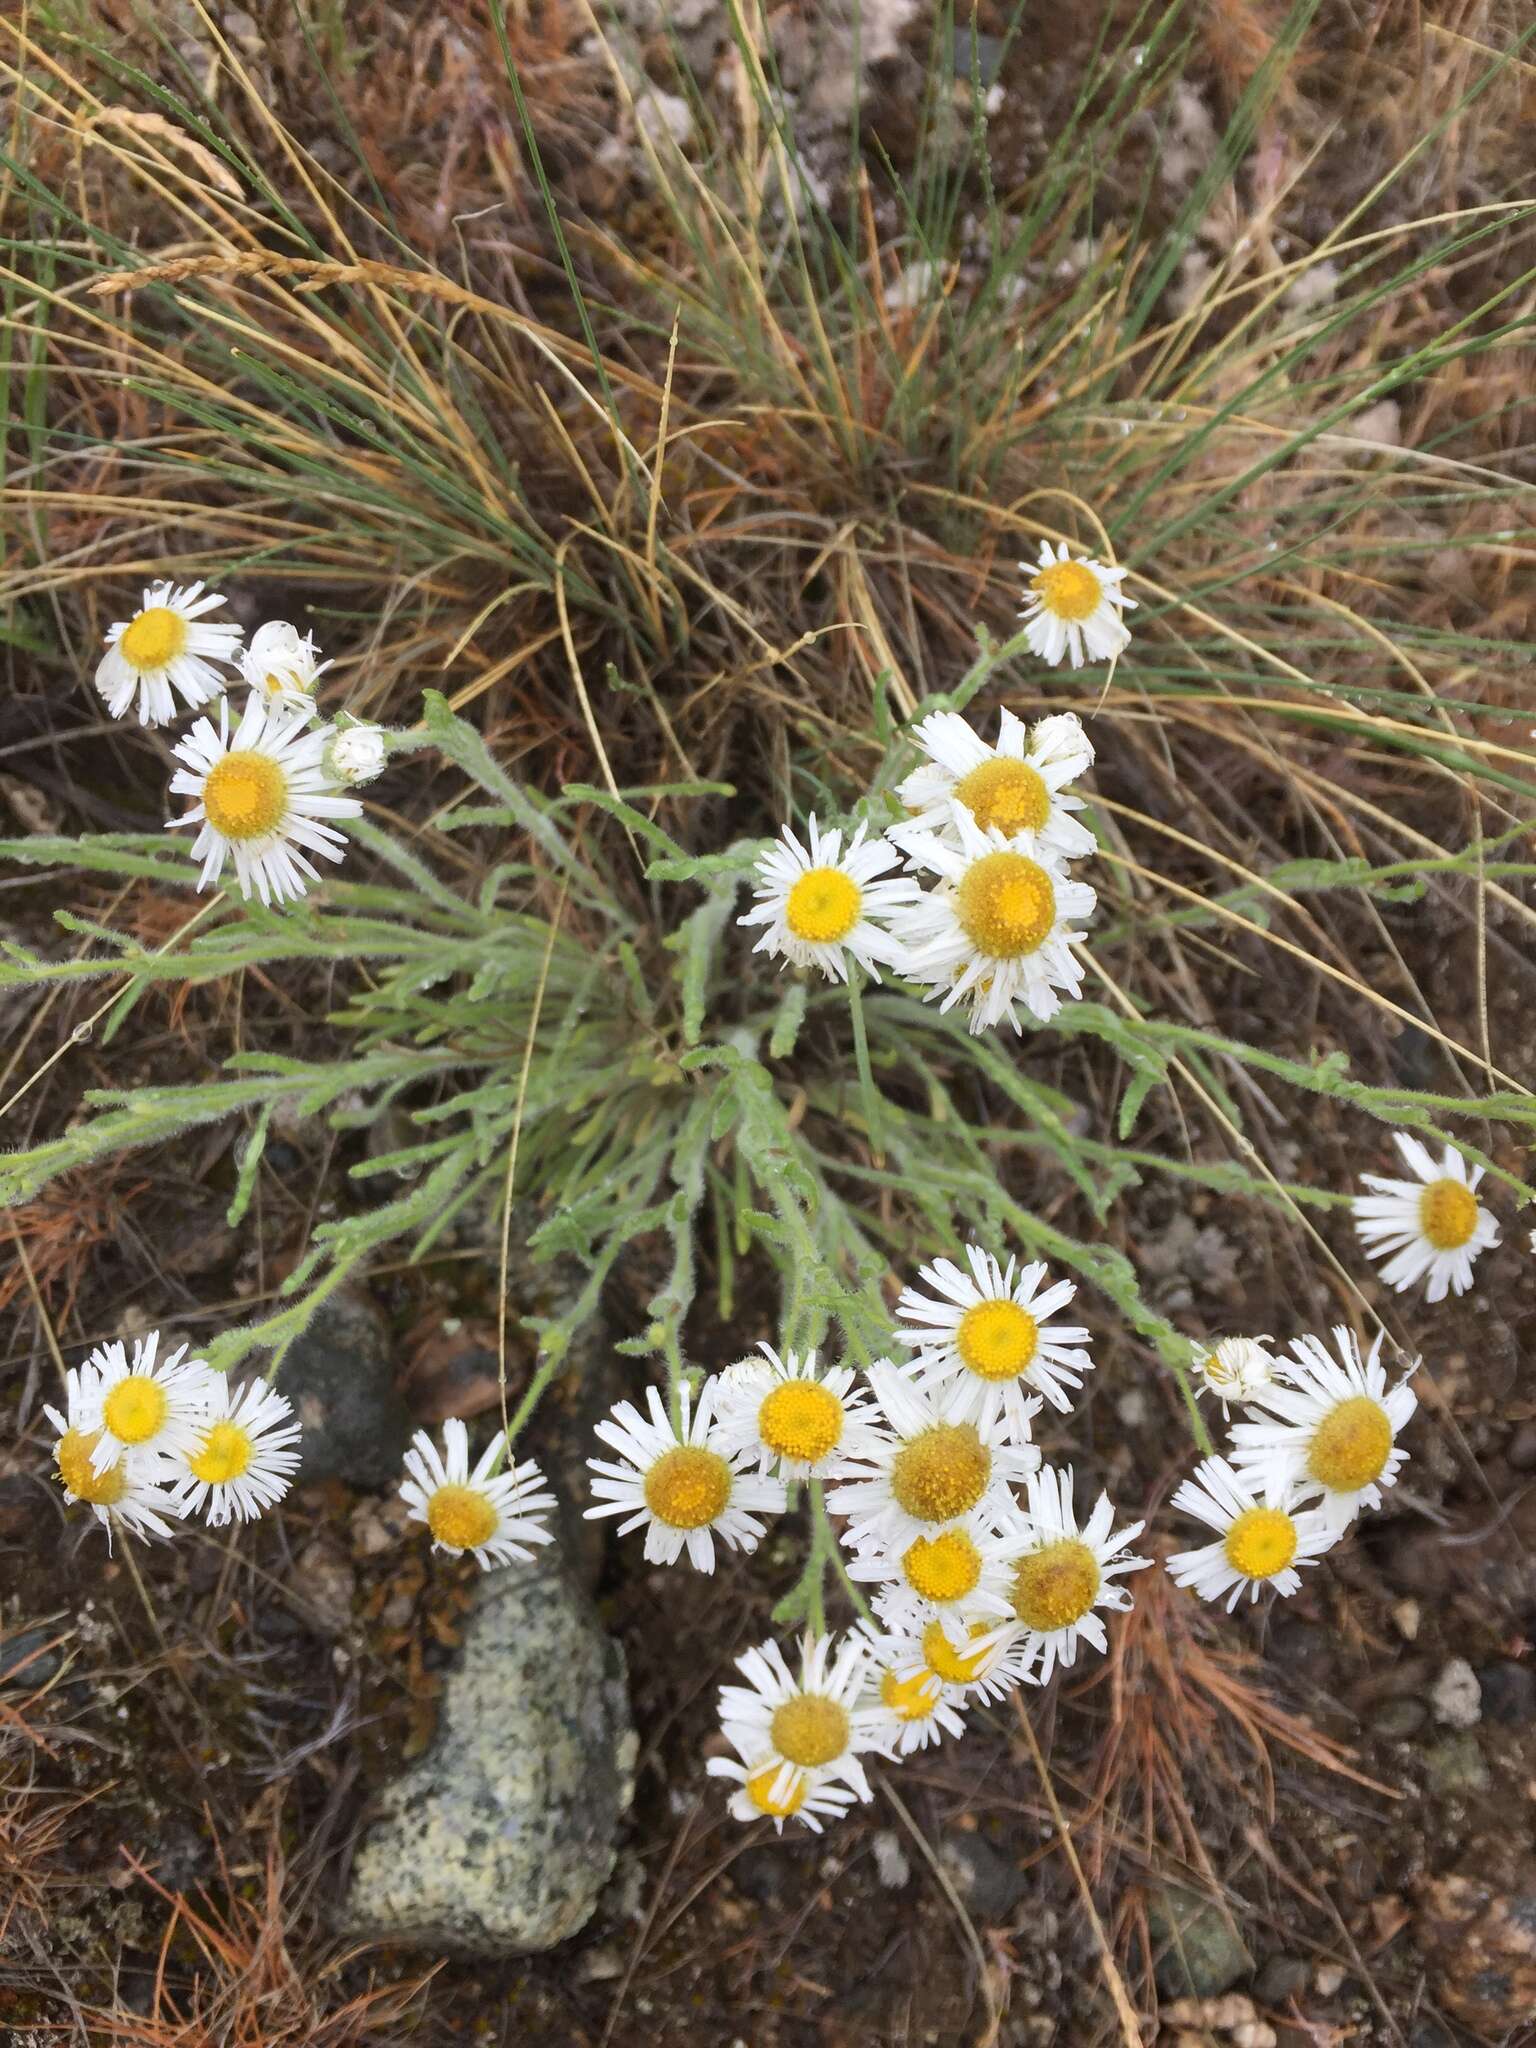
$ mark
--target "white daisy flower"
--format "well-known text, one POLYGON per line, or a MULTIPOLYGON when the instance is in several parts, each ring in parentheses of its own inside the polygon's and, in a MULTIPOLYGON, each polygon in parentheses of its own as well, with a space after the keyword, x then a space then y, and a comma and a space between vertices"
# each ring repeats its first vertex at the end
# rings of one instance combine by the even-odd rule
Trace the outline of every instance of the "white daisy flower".
POLYGON ((201 825, 191 852, 204 863, 198 888, 207 888, 232 858, 242 896, 258 895, 264 904, 302 897, 319 872, 300 848, 336 862, 342 858, 346 837, 322 820, 360 816, 361 802, 338 794, 321 764, 329 729, 307 729, 307 713, 267 709, 254 693, 232 737, 227 699, 221 702, 219 728, 204 717, 173 750, 185 765, 172 776, 171 792, 195 797, 194 807, 170 826, 201 825))
POLYGON ((796 1786, 808 1779, 813 1786, 840 1781, 861 1802, 872 1795, 859 1755, 872 1746, 866 1717, 857 1712, 868 1653, 867 1639, 853 1632, 838 1645, 833 1638, 806 1633, 800 1644, 800 1671, 795 1675, 777 1645, 769 1641, 734 1660, 748 1684, 723 1686, 718 1697, 722 1731, 743 1760, 758 1769, 769 1757, 779 1760, 780 1770, 770 1789, 775 1804, 786 1806, 796 1786))
POLYGON ((1031 1445, 1007 1445, 960 1412, 966 1397, 943 1390, 927 1393, 889 1360, 880 1360, 869 1368, 869 1379, 885 1429, 874 1449, 850 1461, 850 1476, 827 1493, 828 1509, 851 1520, 843 1540, 856 1550, 874 1547, 899 1556, 918 1538, 931 1539, 949 1525, 977 1522, 998 1525, 1013 1511, 1009 1484, 1021 1480, 1039 1464, 1039 1452, 1031 1445))
POLYGON ((87 1504, 106 1532, 109 1547, 117 1527, 143 1539, 170 1537, 185 1509, 165 1482, 174 1469, 157 1453, 123 1452, 107 1470, 98 1470, 95 1461, 99 1425, 90 1420, 100 1409, 99 1373, 89 1362, 66 1373, 65 1413, 46 1405, 43 1413, 58 1434, 53 1454, 66 1500, 87 1504))
POLYGON ((786 824, 781 837, 756 863, 755 906, 737 920, 742 926, 767 925, 752 950, 767 951, 800 967, 816 967, 828 978, 847 981, 849 954, 878 982, 878 963, 902 968, 902 950, 884 922, 919 895, 918 884, 908 876, 879 879, 900 862, 897 850, 882 839, 867 839, 867 824, 860 823, 843 853, 841 830, 820 833, 814 814, 808 819, 808 850, 786 824))
POLYGON ((686 1383, 680 1390, 680 1424, 675 1430, 658 1388, 647 1387, 648 1418, 627 1400, 616 1404, 610 1417, 596 1425, 596 1435, 621 1454, 622 1464, 589 1458, 593 1492, 601 1503, 584 1511, 587 1520, 621 1513, 620 1536, 645 1526, 645 1558, 652 1564, 672 1564, 686 1551, 690 1565, 706 1573, 714 1571, 716 1534, 729 1548, 754 1551, 766 1526, 761 1516, 782 1513, 787 1502, 783 1482, 746 1469, 742 1453, 727 1454, 720 1447, 712 1408, 713 1388, 707 1381, 694 1410, 686 1383))
POLYGON ((179 714, 178 693, 187 708, 196 708, 224 690, 225 680, 213 663, 235 663, 242 630, 237 624, 207 623, 202 615, 226 602, 217 592, 205 594, 202 582, 179 587, 163 581, 144 590, 142 608, 127 622, 114 623, 106 633, 106 650, 95 671, 95 685, 112 717, 121 717, 137 699, 139 721, 147 726, 166 723, 179 714))
POLYGON ((959 1689, 945 1685, 923 1662, 921 1638, 913 1635, 882 1633, 865 1625, 869 1646, 863 1707, 873 1746, 893 1760, 964 1733, 963 1703, 959 1689))
POLYGON ((96 1373, 96 1396, 88 1417, 88 1427, 98 1433, 92 1456, 95 1471, 104 1473, 126 1452, 150 1452, 167 1457, 186 1457, 197 1442, 201 1425, 223 1380, 203 1359, 188 1358, 185 1343, 157 1362, 160 1332, 153 1331, 135 1341, 131 1363, 121 1340, 93 1349, 86 1362, 96 1373))
POLYGON ((1381 1278, 1400 1293, 1427 1277, 1426 1301, 1432 1304, 1443 1300, 1449 1290, 1459 1295, 1471 1288, 1473 1263, 1482 1251, 1500 1242, 1499 1225, 1474 1197, 1485 1170, 1479 1165, 1469 1168, 1459 1152, 1447 1144, 1438 1167, 1428 1149, 1413 1135, 1398 1130, 1391 1135, 1414 1180, 1407 1181, 1366 1174, 1360 1178, 1375 1194, 1356 1196, 1352 1205, 1356 1231, 1370 1260, 1386 1260, 1381 1278))
POLYGON ((1038 1683, 1039 1652, 1037 1642, 1016 1623, 997 1624, 989 1620, 975 1621, 960 1629, 952 1621, 936 1615, 916 1635, 895 1631, 913 1645, 911 1663, 895 1666, 897 1680, 926 1675, 945 1687, 945 1696, 969 1704, 977 1700, 996 1701, 1007 1697, 1021 1685, 1038 1683))
POLYGON ((1340 1532, 1318 1512, 1296 1508, 1293 1488, 1273 1473, 1267 1474, 1261 1498, 1223 1457, 1211 1457, 1199 1464, 1193 1477, 1180 1484, 1171 1505, 1218 1532, 1219 1541, 1169 1556, 1166 1566, 1175 1583, 1212 1602, 1224 1598, 1228 1613, 1233 1611, 1246 1591, 1255 1601, 1264 1587, 1271 1586, 1280 1597, 1291 1597, 1302 1585, 1297 1565, 1310 1564, 1337 1541, 1340 1532))
POLYGON ((1097 843, 1092 832, 1070 814, 1082 808, 1081 800, 1063 793, 1091 764, 1095 754, 1079 719, 1072 713, 1046 717, 1030 729, 1008 709, 1001 709, 998 742, 989 747, 961 715, 949 711, 931 714, 913 729, 912 737, 929 759, 900 784, 897 795, 913 816, 887 832, 896 844, 917 832, 952 837, 954 811, 962 808, 981 831, 995 828, 1026 853, 1038 847, 1063 859, 1092 853, 1097 843))
POLYGON ((836 1476, 847 1469, 848 1456, 868 1453, 878 1441, 866 1390, 856 1386, 856 1373, 846 1366, 817 1372, 815 1352, 779 1355, 769 1344, 761 1343, 761 1357, 743 1360, 718 1377, 714 1398, 718 1447, 729 1456, 744 1452, 754 1458, 763 1472, 775 1467, 782 1478, 799 1480, 836 1476))
POLYGON ((1041 1400, 1028 1397, 1033 1390, 1065 1414, 1093 1361, 1088 1351, 1089 1331, 1085 1326, 1050 1323, 1049 1319, 1075 1299, 1076 1284, 1064 1278, 1044 1287, 1048 1268, 1037 1261, 1018 1271, 1012 1256, 1005 1265, 974 1243, 964 1248, 970 1274, 946 1258, 920 1268, 919 1278, 932 1292, 907 1287, 898 1299, 896 1314, 916 1327, 897 1332, 899 1341, 919 1348, 913 1376, 926 1387, 954 1381, 970 1415, 984 1432, 997 1428, 1010 1441, 1027 1442, 1041 1400))
POLYGON ((999 1531, 974 1514, 890 1547, 868 1543, 854 1550, 848 1565, 849 1578, 878 1587, 873 1604, 888 1628, 895 1633, 919 1633, 930 1619, 940 1615, 962 1633, 972 1620, 985 1617, 993 1626, 1000 1607, 1006 1604, 1010 1575, 1010 1557, 1019 1548, 1014 1517, 999 1531))
POLYGON ((1019 563, 1026 582, 1026 603, 1019 616, 1024 620, 1027 642, 1033 652, 1054 667, 1069 657, 1072 668, 1118 655, 1129 644, 1130 634, 1121 613, 1137 606, 1120 587, 1126 572, 1123 568, 1106 566, 1093 557, 1071 557, 1066 545, 1042 541, 1037 564, 1019 563))
POLYGON ((1333 1329, 1337 1359, 1317 1336, 1297 1338, 1275 1384, 1256 1393, 1254 1407, 1267 1411, 1263 1418, 1233 1425, 1231 1460, 1249 1484, 1292 1483, 1303 1501, 1318 1497, 1320 1511, 1331 1528, 1342 1529, 1362 1510, 1376 1508, 1408 1456, 1395 1442, 1417 1407, 1409 1381, 1414 1365, 1390 1392, 1379 1356, 1383 1339, 1379 1333, 1364 1360, 1353 1332, 1341 1324, 1333 1329))
POLYGON ((441 1454, 427 1429, 417 1431, 403 1458, 407 1475, 399 1490, 413 1520, 427 1525, 435 1547, 455 1554, 472 1553, 484 1571, 514 1561, 531 1562, 535 1547, 554 1540, 541 1517, 557 1504, 538 1465, 530 1459, 499 1473, 492 1470, 506 1448, 501 1434, 494 1436, 474 1468, 470 1467, 467 1429, 462 1419, 450 1418, 443 1424, 443 1450, 441 1454))
POLYGON ((332 664, 322 660, 312 635, 302 635, 288 621, 276 620, 263 624, 253 634, 239 661, 245 682, 269 709, 301 710, 307 718, 316 714, 315 695, 319 675, 332 664))
POLYGON ((1115 1533, 1113 1506, 1102 1492, 1087 1522, 1080 1527, 1073 1506, 1073 1470, 1045 1466, 1028 1480, 1027 1502, 1022 1512, 1027 1540, 1014 1554, 1012 1577, 1002 1617, 1019 1621, 1040 1656, 1040 1683, 1046 1683, 1056 1666, 1071 1667, 1081 1639, 1103 1654, 1108 1640, 1097 1610, 1124 1610, 1132 1604, 1129 1591, 1113 1582, 1123 1574, 1147 1567, 1151 1560, 1125 1553, 1145 1525, 1138 1521, 1115 1533))
POLYGON ((822 1821, 843 1819, 854 1802, 854 1795, 845 1786, 804 1773, 791 1778, 783 1795, 777 1790, 784 1775, 783 1761, 770 1752, 746 1764, 733 1758, 715 1757, 706 1760, 706 1774, 733 1780, 740 1788, 728 1802, 732 1817, 744 1822, 770 1817, 781 1835, 785 1820, 794 1818, 816 1833, 822 1832, 822 1821))
POLYGON ((913 982, 928 984, 925 999, 940 997, 943 1011, 968 999, 973 1034, 1005 1020, 1018 1032, 1017 1003, 1044 1024, 1060 1009, 1063 993, 1076 1000, 1084 973, 1071 948, 1080 935, 1073 922, 1091 916, 1097 898, 1092 887, 1071 878, 1057 858, 1038 848, 1033 858, 1009 843, 995 827, 984 834, 963 811, 955 813, 955 844, 925 834, 907 839, 906 850, 913 864, 938 874, 939 884, 898 915, 893 928, 907 952, 902 971, 913 982))
POLYGON ((334 731, 324 756, 324 766, 334 780, 351 788, 373 781, 387 765, 386 732, 380 726, 362 723, 352 723, 334 731))
POLYGON ((1228 1415, 1230 1403, 1247 1404, 1275 1379, 1276 1361, 1267 1348, 1271 1340, 1267 1334, 1256 1337, 1234 1336, 1223 1338, 1196 1359, 1197 1396, 1208 1391, 1221 1402, 1224 1417, 1228 1415))
POLYGON ((232 1387, 224 1375, 216 1375, 215 1397, 176 1491, 186 1510, 205 1510, 209 1526, 252 1521, 285 1497, 300 1462, 299 1444, 302 1433, 289 1400, 259 1378, 232 1387))

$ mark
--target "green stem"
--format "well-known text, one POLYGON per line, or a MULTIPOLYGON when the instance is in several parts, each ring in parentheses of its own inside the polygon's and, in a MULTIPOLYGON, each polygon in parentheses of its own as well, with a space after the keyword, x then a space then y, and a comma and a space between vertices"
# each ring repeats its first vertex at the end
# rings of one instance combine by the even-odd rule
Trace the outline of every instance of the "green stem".
POLYGON ((880 1134, 879 1099, 873 1078, 862 1001, 862 970, 856 965, 851 965, 847 984, 855 1054, 867 1134, 874 1165, 878 1168, 884 1166, 884 1153, 880 1134))

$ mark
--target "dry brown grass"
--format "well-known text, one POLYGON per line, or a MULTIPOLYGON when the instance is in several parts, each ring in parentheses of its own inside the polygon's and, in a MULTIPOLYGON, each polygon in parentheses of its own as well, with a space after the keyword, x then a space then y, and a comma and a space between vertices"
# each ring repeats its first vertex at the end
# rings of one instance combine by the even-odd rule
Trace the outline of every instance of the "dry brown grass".
POLYGON ((146 2010, 84 2008, 85 2039, 96 2048, 276 2048, 391 2048, 435 1972, 349 1995, 338 1986, 341 1973, 356 1961, 347 1951, 328 1955, 311 1942, 296 1946, 281 1854, 274 1832, 263 1864, 237 1874, 225 1869, 219 1897, 204 1895, 196 1902, 163 1886, 146 1866, 128 1854, 127 1867, 168 1907, 146 2010))

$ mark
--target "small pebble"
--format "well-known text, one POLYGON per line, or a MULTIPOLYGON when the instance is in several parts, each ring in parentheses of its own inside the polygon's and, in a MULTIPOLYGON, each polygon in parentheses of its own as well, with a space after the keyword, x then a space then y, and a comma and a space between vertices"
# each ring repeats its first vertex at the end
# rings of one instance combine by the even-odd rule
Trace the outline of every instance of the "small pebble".
POLYGON ((1428 1710, 1421 1700, 1409 1698, 1385 1700, 1372 1715, 1370 1724, 1374 1733, 1386 1740, 1400 1741, 1409 1739, 1421 1729, 1428 1717, 1428 1710))
POLYGON ((1529 1665, 1506 1659, 1489 1664, 1478 1674, 1483 1715, 1489 1720, 1507 1725, 1527 1722, 1536 1717, 1536 1673, 1529 1665))
POLYGON ((1167 2024, 1210 2028, 1229 2033, 1234 2027, 1251 2022, 1258 2017, 1251 1998, 1239 1992, 1213 1997, 1185 1997, 1177 1999, 1163 2009, 1161 2017, 1167 2024))
POLYGON ((38 1691, 58 1675, 64 1664, 64 1653, 60 1646, 61 1630, 56 1624, 43 1624, 20 1630, 0 1639, 0 1685, 28 1691, 38 1691))
POLYGON ((1266 1960, 1255 1981, 1255 1994, 1263 2004, 1273 2007, 1284 2007, 1292 1998, 1300 1996, 1306 1990, 1310 1973, 1306 1962, 1296 1957, 1278 1955, 1266 1960))
POLYGON ((1481 1689, 1476 1675, 1466 1659, 1458 1657, 1446 1661, 1431 1691, 1431 1702, 1437 1721, 1456 1730, 1467 1730, 1478 1724, 1482 1714, 1481 1689))
POLYGON ((1319 1997, 1330 1998, 1336 1994, 1345 1980, 1346 1970, 1341 1966, 1331 1962, 1318 1965, 1313 1976, 1313 1986, 1319 1997))
POLYGON ((598 1983, 612 1981, 624 1975, 625 1960, 612 1946, 598 1945, 589 1950, 578 1959, 576 1967, 577 1982, 598 1983))
POLYGON ((881 1885, 889 1889, 900 1889, 910 1881, 911 1867, 900 1839, 894 1830, 878 1831, 873 1839, 872 1848, 878 1878, 881 1885))
POLYGON ((1391 1617, 1401 1636, 1409 1643, 1417 1639, 1422 1617, 1421 1603, 1411 1598, 1405 1598, 1396 1603, 1391 1610, 1391 1617))
POLYGON ((1461 1730, 1447 1735, 1426 1750, 1423 1758, 1428 1789, 1442 1798, 1455 1799, 1473 1796, 1486 1790, 1490 1782, 1490 1773, 1475 1738, 1469 1731, 1461 1730))

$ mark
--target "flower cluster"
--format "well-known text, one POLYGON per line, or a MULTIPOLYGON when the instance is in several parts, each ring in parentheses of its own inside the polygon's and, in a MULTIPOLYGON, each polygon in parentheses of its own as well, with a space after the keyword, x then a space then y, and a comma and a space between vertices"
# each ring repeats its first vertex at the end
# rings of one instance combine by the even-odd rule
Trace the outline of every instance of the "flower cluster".
POLYGON ((815 1482, 840 1524, 850 1582, 869 1586, 872 1615, 843 1641, 807 1635, 794 1668, 771 1642, 738 1660, 747 1685, 721 1691, 721 1730, 735 1754, 708 1766, 738 1785, 731 1809, 741 1817, 797 1818, 813 1828, 870 1794, 860 1755, 896 1758, 962 1730, 967 1705, 1047 1678, 1085 1645, 1106 1648, 1102 1613, 1130 1604, 1117 1580, 1148 1562, 1129 1553, 1141 1524, 1117 1529, 1107 1496, 1079 1520, 1071 1471, 1043 1466, 1031 1427, 1043 1404, 1065 1412, 1092 1365, 1086 1328, 1061 1321, 1075 1286, 970 1245, 963 1266, 939 1259, 900 1297, 891 1345, 907 1355, 877 1360, 863 1374, 769 1347, 704 1380, 696 1395, 681 1382, 674 1409, 651 1387, 644 1412, 622 1401, 597 1432, 616 1459, 592 1458, 594 1516, 622 1515, 621 1534, 644 1528, 647 1559, 713 1570, 716 1542, 750 1552, 796 1482, 815 1482))
POLYGON ((795 966, 847 981, 852 961, 878 981, 882 965, 918 985, 944 1009, 966 1004, 973 1033, 1006 1021, 1019 1031, 1019 1005, 1041 1024, 1079 993, 1084 972, 1072 949, 1097 900, 1093 888, 1071 877, 1068 862, 1094 849, 1093 833, 1076 816, 1083 804, 1069 789, 1093 763, 1093 749, 1079 719, 1071 713, 1047 716, 1030 727, 1004 708, 995 743, 988 745, 956 712, 933 713, 912 730, 925 762, 904 780, 898 793, 909 814, 875 840, 860 823, 845 846, 841 830, 822 832, 812 815, 805 844, 789 829, 756 863, 755 904, 739 921, 764 928, 755 946, 795 966))
POLYGON ((141 724, 159 725, 217 700, 218 719, 202 716, 172 750, 180 763, 170 789, 194 801, 172 828, 196 826, 193 856, 203 864, 198 887, 207 888, 230 865, 241 893, 266 904, 299 898, 319 875, 311 855, 338 862, 347 844, 337 822, 361 815, 361 803, 343 792, 376 777, 386 763, 383 731, 354 721, 340 727, 317 723, 316 685, 326 667, 312 638, 281 619, 262 624, 242 649, 240 626, 207 619, 225 600, 198 583, 178 587, 166 581, 144 590, 142 608, 129 620, 111 626, 95 683, 113 717, 136 705, 141 724), (240 682, 249 691, 244 711, 233 718, 225 691, 240 682))
POLYGON ((159 1357, 159 1331, 134 1340, 131 1358, 121 1340, 99 1346, 66 1375, 65 1410, 44 1409, 58 1436, 53 1453, 66 1498, 88 1505, 111 1539, 116 1528, 143 1537, 169 1537, 174 1523, 197 1511, 213 1526, 254 1520, 283 1497, 297 1468, 299 1432, 289 1401, 259 1380, 235 1387, 183 1345, 159 1357))
MULTIPOLYGON (((1244 1416, 1230 1430, 1229 1456, 1208 1458, 1173 1496, 1173 1505, 1214 1531, 1218 1540, 1169 1558, 1175 1581, 1230 1609, 1268 1585, 1285 1597, 1299 1589, 1299 1570, 1333 1545, 1359 1513, 1379 1507, 1406 1457, 1397 1440, 1418 1406, 1410 1381, 1414 1364, 1389 1388, 1378 1335, 1365 1357, 1348 1327, 1334 1328, 1332 1352, 1315 1334, 1298 1337, 1284 1358, 1271 1355, 1268 1337, 1226 1337, 1199 1361, 1200 1391, 1215 1395, 1226 1418, 1235 1403, 1244 1416)), ((1484 1171, 1447 1144, 1439 1161, 1410 1133, 1394 1132, 1394 1142, 1413 1180, 1363 1175, 1369 1193, 1351 1201, 1356 1232, 1369 1258, 1385 1261, 1381 1276, 1400 1293, 1425 1280, 1430 1304, 1469 1290, 1478 1254, 1499 1242, 1499 1225, 1476 1197, 1484 1171)))
POLYGON ((1342 1324, 1333 1330, 1333 1352, 1314 1334, 1296 1338, 1287 1357, 1274 1358, 1263 1339, 1227 1339, 1201 1362, 1202 1386, 1246 1413, 1230 1430, 1229 1455, 1207 1458, 1173 1495, 1173 1506, 1215 1531, 1217 1541, 1170 1556, 1168 1570, 1177 1583, 1232 1610, 1246 1592, 1255 1599, 1266 1586, 1287 1597, 1300 1587, 1297 1566, 1309 1564, 1335 1543, 1359 1512, 1378 1508, 1407 1456, 1397 1441, 1418 1405, 1409 1382, 1414 1365, 1390 1388, 1380 1359, 1381 1335, 1363 1358, 1355 1335, 1342 1324))
MULTIPOLYGON (((789 826, 756 864, 755 905, 739 922, 764 927, 754 949, 837 980, 848 981, 851 960, 878 982, 882 965, 921 986, 944 1009, 966 1004, 973 1033, 1005 1022, 1020 1031, 1019 1005, 1041 1024, 1079 994, 1084 973, 1073 949, 1096 902, 1095 890, 1072 877, 1068 862, 1095 850, 1095 836, 1077 816, 1083 801, 1068 791, 1093 763, 1094 749, 1075 713, 1047 716, 1030 727, 1004 708, 996 741, 988 745, 957 712, 935 712, 915 725, 912 736, 925 759, 897 791, 909 815, 875 841, 861 822, 845 845, 842 830, 821 831, 813 814, 804 844, 789 826)), ((1116 656, 1130 639, 1120 613, 1134 603, 1119 588, 1125 572, 1044 542, 1038 565, 1021 564, 1028 579, 1024 634, 1031 649, 1053 664, 1116 656)))
MULTIPOLYGON (((259 1379, 236 1386, 183 1345, 161 1357, 159 1331, 133 1341, 132 1356, 121 1340, 99 1346, 66 1375, 65 1410, 44 1409, 57 1435, 53 1457, 67 1501, 86 1504, 111 1538, 118 1529, 143 1538, 167 1538, 186 1516, 200 1512, 211 1526, 252 1521, 283 1499, 299 1466, 301 1431, 289 1399, 259 1379)), ((556 1504, 533 1460, 499 1472, 506 1441, 499 1433, 471 1468, 465 1424, 454 1418, 444 1424, 442 1450, 423 1429, 406 1452, 401 1495, 412 1519, 426 1526, 437 1549, 474 1556, 483 1568, 533 1558, 533 1548, 553 1540, 541 1517, 556 1504)))

